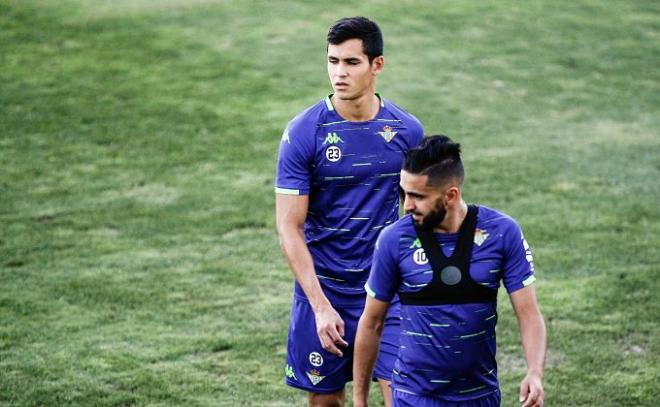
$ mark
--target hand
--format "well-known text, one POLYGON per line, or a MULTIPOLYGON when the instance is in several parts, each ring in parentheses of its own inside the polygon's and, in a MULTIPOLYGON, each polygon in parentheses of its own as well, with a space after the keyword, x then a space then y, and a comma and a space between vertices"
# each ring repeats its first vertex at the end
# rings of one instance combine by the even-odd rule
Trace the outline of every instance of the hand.
POLYGON ((315 317, 318 337, 322 346, 325 350, 342 358, 343 353, 337 346, 347 347, 348 343, 343 339, 344 333, 344 322, 335 309, 332 306, 328 305, 316 311, 315 312, 315 317))
POLYGON ((526 377, 522 381, 520 387, 520 402, 523 407, 543 407, 544 403, 544 394, 541 377, 539 375, 528 373, 526 377))

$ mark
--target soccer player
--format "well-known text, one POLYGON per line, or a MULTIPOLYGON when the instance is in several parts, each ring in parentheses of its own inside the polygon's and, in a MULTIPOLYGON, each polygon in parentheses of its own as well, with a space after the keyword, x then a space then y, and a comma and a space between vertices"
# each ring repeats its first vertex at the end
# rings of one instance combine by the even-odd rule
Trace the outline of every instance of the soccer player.
MULTIPOLYGON (((399 172, 406 151, 420 143, 423 137, 423 127, 415 117, 375 92, 376 79, 384 67, 382 33, 375 23, 363 17, 339 19, 330 29, 327 36, 327 70, 334 93, 302 112, 289 123, 282 137, 277 165, 276 186, 276 221, 281 247, 295 279, 285 374, 287 385, 307 391, 309 406, 343 406, 345 384, 352 379, 353 344, 359 318, 363 311, 366 296, 364 285, 369 274, 375 241, 381 230, 398 219, 398 194, 399 172)), ((398 314, 396 310, 391 313, 374 377, 379 379, 387 397, 398 344, 398 314)))
POLYGON ((500 394, 497 377, 495 328, 497 319, 496 304, 498 287, 502 281, 508 293, 518 320, 527 366, 527 373, 520 386, 520 399, 523 407, 542 406, 544 393, 542 383, 546 344, 545 324, 537 303, 533 283, 535 279, 532 254, 516 220, 487 206, 467 205, 462 198, 464 171, 460 155, 460 146, 445 136, 433 136, 425 139, 419 148, 409 151, 403 166, 400 185, 403 191, 405 216, 382 231, 377 241, 372 269, 366 288, 368 296, 364 313, 360 319, 355 346, 354 379, 354 406, 366 406, 369 381, 378 346, 378 341, 390 300, 398 293, 401 303, 401 331, 399 352, 392 381, 393 405, 423 407, 458 406, 499 406, 500 394))

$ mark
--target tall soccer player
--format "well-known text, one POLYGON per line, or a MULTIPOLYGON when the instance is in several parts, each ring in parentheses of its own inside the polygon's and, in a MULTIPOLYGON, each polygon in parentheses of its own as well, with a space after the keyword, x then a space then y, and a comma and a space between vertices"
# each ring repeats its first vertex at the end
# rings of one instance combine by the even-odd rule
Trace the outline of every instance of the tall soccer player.
POLYGON ((377 243, 372 270, 367 285, 368 297, 364 313, 359 323, 355 347, 354 382, 354 406, 365 406, 370 377, 378 346, 378 340, 390 301, 398 292, 401 303, 401 336, 399 353, 393 377, 393 405, 398 406, 431 407, 483 407, 500 405, 500 393, 497 377, 495 328, 497 320, 497 292, 501 280, 508 293, 518 320, 527 366, 527 374, 520 386, 520 401, 524 407, 543 407, 543 370, 546 348, 546 334, 544 321, 538 307, 533 283, 535 279, 532 254, 516 221, 503 213, 485 206, 467 205, 462 198, 464 172, 460 154, 460 146, 445 136, 434 136, 425 139, 421 146, 408 152, 401 173, 401 185, 404 195, 404 210, 409 214, 381 232, 377 243))
MULTIPOLYGON (((384 67, 382 32, 375 23, 364 17, 339 19, 330 29, 327 36, 327 70, 334 93, 300 113, 287 126, 280 145, 276 179, 276 220, 281 247, 295 279, 285 374, 288 385, 308 392, 309 406, 343 406, 345 397, 345 384, 352 379, 354 340, 358 321, 366 303, 364 285, 369 275, 374 246, 378 235, 383 228, 397 220, 399 171, 406 151, 420 144, 423 137, 423 127, 415 117, 375 92, 376 79, 384 67)), ((399 321, 397 311, 393 310, 388 318, 374 377, 380 381, 388 406, 390 401, 389 383, 398 346, 399 321)))

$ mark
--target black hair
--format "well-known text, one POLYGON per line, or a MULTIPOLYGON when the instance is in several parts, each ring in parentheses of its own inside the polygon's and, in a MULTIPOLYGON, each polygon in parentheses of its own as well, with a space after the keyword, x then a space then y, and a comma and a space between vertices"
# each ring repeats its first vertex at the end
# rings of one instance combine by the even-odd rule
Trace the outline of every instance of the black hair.
POLYGON ((383 55, 383 42, 381 30, 376 23, 364 17, 351 17, 343 18, 335 22, 327 34, 327 40, 328 44, 338 45, 350 39, 358 39, 362 40, 363 46, 363 52, 368 56, 369 64, 377 57, 383 55))
POLYGON ((438 186, 442 185, 451 180, 454 180, 462 185, 464 178, 464 170, 460 155, 461 151, 460 144, 453 141, 448 137, 444 135, 433 135, 423 139, 422 143, 418 147, 409 150, 404 160, 403 166, 403 170, 411 174, 428 176, 428 185, 438 186))

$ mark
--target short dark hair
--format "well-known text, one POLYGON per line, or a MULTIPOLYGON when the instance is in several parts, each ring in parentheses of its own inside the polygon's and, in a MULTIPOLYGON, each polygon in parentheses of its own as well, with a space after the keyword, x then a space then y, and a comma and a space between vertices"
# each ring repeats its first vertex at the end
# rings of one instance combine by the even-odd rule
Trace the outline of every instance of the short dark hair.
POLYGON ((448 137, 444 135, 433 135, 423 139, 422 143, 418 147, 409 150, 404 160, 403 166, 403 170, 412 174, 428 176, 428 185, 438 186, 443 185, 447 182, 453 180, 462 185, 464 178, 464 170, 460 155, 461 151, 460 144, 454 142, 448 137))
POLYGON ((370 63, 377 57, 383 55, 383 42, 381 30, 376 23, 364 17, 359 16, 357 17, 351 17, 343 18, 335 22, 327 34, 327 40, 328 44, 338 45, 350 39, 358 39, 362 40, 363 46, 363 51, 368 57, 370 63))

